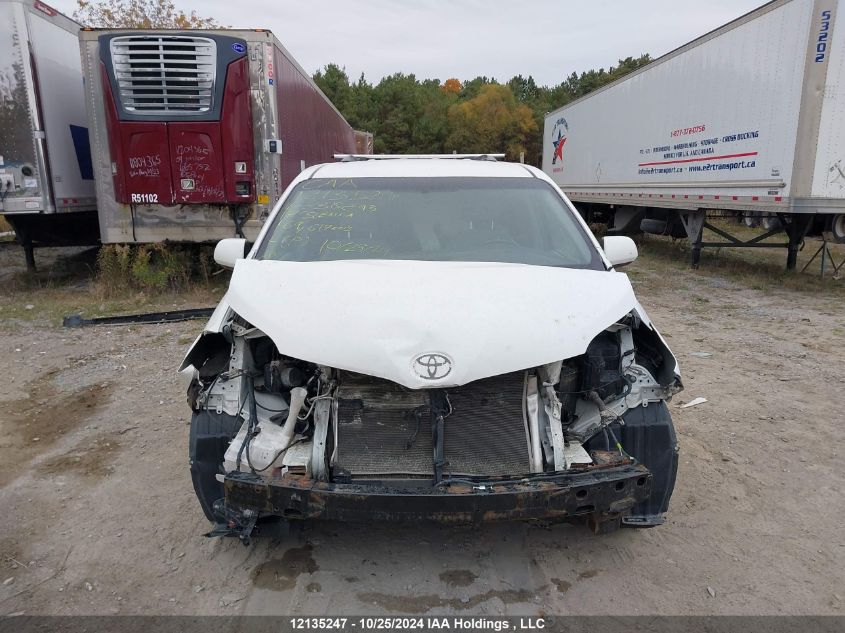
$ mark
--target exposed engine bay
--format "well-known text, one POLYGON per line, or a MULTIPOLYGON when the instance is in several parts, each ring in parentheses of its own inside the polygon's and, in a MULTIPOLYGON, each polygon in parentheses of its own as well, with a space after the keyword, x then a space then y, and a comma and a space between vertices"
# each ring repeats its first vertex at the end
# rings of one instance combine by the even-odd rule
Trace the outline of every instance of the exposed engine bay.
MULTIPOLYGON (((227 446, 215 478, 222 482, 228 478, 302 485, 345 484, 382 489, 450 492, 468 487, 475 492, 489 491, 497 482, 540 481, 551 474, 582 473, 638 464, 654 450, 643 452, 645 428, 627 428, 625 419, 667 400, 680 388, 673 359, 661 338, 633 312, 595 337, 581 356, 450 387, 412 389, 385 379, 320 365, 283 355, 263 332, 236 316, 192 352, 196 375, 188 394, 192 409, 229 417, 240 426, 227 446)), ((668 495, 640 520, 652 525, 668 501, 668 495)), ((616 515, 629 514, 635 503, 631 496, 626 508, 618 504, 616 515)), ((292 518, 309 518, 266 505, 277 513, 292 518)), ((670 432, 664 449, 675 452, 674 432, 670 432)), ((583 503, 582 515, 599 509, 583 503)), ((651 480, 641 477, 635 481, 651 486, 651 480)), ((644 503, 644 493, 635 502, 644 503)))

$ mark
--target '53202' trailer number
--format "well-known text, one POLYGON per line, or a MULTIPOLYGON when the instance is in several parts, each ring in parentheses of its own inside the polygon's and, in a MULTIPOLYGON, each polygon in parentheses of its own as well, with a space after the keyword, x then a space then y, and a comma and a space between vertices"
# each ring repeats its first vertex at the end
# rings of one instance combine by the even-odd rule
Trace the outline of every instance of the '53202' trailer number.
POLYGON ((130 197, 132 203, 158 203, 158 194, 152 193, 132 193, 130 197))

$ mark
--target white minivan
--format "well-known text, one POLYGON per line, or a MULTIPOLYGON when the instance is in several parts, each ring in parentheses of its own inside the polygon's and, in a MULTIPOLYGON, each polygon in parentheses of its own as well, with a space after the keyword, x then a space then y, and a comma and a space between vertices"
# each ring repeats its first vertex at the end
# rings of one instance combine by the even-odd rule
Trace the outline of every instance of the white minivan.
POLYGON ((221 241, 214 259, 234 271, 228 292, 186 357, 182 368, 192 367, 190 457, 194 488, 214 533, 247 539, 264 517, 290 523, 304 520, 480 522, 502 520, 584 520, 599 533, 624 525, 651 526, 663 523, 678 468, 677 443, 666 401, 682 387, 676 360, 635 297, 627 276, 616 269, 635 260, 638 249, 628 237, 605 237, 601 245, 559 188, 541 170, 481 155, 414 157, 345 156, 339 162, 308 167, 288 188, 252 246, 240 238, 221 241))

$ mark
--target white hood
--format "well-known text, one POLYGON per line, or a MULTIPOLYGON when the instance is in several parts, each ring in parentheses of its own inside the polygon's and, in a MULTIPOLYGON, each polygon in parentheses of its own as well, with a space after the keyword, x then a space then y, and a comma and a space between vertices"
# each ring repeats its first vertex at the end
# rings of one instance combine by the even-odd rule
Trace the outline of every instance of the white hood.
POLYGON ((634 309, 646 320, 626 275, 620 273, 498 263, 394 261, 352 261, 294 262, 243 260, 237 263, 224 304, 272 338, 281 354, 315 363, 385 378, 410 388, 430 388, 462 385, 482 378, 530 368, 583 354, 592 338, 634 309), (434 373, 418 361, 435 363, 434 373))

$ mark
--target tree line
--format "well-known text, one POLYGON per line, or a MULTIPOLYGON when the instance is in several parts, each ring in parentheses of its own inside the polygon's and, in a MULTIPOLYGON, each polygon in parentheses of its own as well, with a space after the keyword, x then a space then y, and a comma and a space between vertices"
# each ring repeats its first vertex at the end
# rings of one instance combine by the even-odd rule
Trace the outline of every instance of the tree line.
POLYGON ((313 75, 313 79, 344 116, 353 128, 373 132, 375 153, 417 154, 505 152, 508 160, 518 160, 522 152, 527 163, 540 166, 542 158, 542 132, 545 114, 569 103, 649 63, 652 58, 647 54, 620 60, 614 67, 571 74, 559 84, 551 87, 538 85, 531 75, 518 75, 503 83, 485 76, 463 81, 451 77, 442 82, 438 79, 419 79, 413 74, 395 73, 374 84, 367 81, 363 74, 355 81, 351 81, 344 68, 336 64, 329 64, 313 75))

